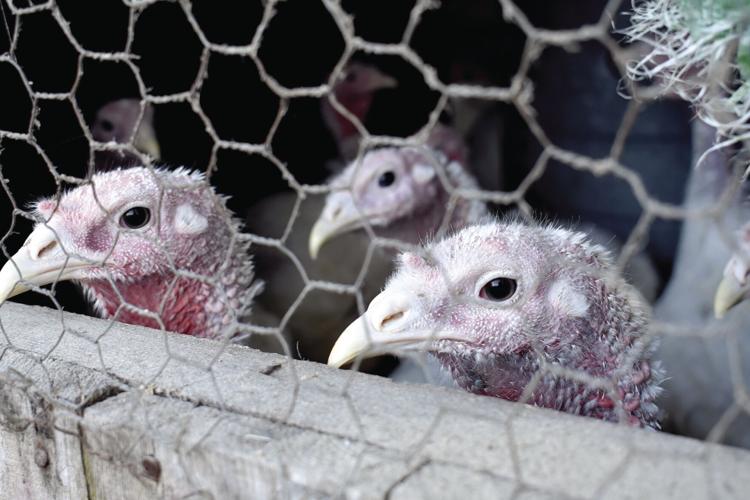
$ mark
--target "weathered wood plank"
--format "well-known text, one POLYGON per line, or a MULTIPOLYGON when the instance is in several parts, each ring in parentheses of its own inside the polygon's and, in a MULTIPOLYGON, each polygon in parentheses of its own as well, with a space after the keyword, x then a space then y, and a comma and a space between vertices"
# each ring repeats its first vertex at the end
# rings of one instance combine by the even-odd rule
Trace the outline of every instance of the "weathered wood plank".
POLYGON ((0 490, 2 498, 65 499, 87 498, 87 490, 81 457, 81 446, 78 427, 80 408, 111 391, 115 382, 97 372, 51 359, 42 362, 27 354, 5 350, 0 358, 0 490))
MULTIPOLYGON (((67 314, 63 336, 58 311, 5 303, 0 309, 0 316, 7 338, 0 337, 0 380, 7 381, 14 369, 25 373, 36 391, 0 384, 0 398, 26 398, 38 392, 52 403, 53 413, 72 416, 81 431, 82 443, 74 431, 71 442, 55 445, 54 468, 69 472, 56 488, 72 483, 70 498, 147 498, 151 497, 238 498, 419 498, 453 498, 469 491, 478 498, 517 493, 520 498, 633 498, 638 497, 743 498, 750 479, 749 452, 470 395, 445 388, 394 384, 382 378, 336 370, 318 364, 295 361, 245 348, 67 314), (29 368, 30 360, 47 355, 43 370, 29 368)), ((30 437, 14 437, 31 431, 4 426, 1 432, 3 452, 25 457, 0 470, 30 470, 35 444, 30 437)), ((6 476, 5 482, 22 492, 25 473, 6 476)), ((10 412, 32 416, 31 406, 10 412)), ((55 488, 40 489, 42 498, 55 488)))

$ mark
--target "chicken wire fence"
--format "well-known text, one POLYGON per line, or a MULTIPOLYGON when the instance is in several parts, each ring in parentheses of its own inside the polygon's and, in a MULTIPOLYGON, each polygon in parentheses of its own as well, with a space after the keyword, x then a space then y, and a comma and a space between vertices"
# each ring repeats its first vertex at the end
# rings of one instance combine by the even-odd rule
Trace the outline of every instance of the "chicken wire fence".
MULTIPOLYGON (((616 0, 607 1, 596 21, 569 30, 537 28, 512 0, 498 0, 503 20, 521 31, 525 38, 518 67, 507 86, 446 82, 410 45, 424 15, 440 7, 440 2, 418 0, 413 4, 399 43, 370 42, 357 34, 354 19, 338 1, 321 1, 343 40, 344 50, 326 81, 318 85, 287 88, 266 69, 267 62, 258 55, 281 2, 263 1, 262 16, 248 45, 214 44, 205 33, 189 1, 176 2, 201 45, 199 66, 192 84, 184 91, 156 95, 144 80, 133 46, 139 17, 159 1, 124 1, 128 11, 127 40, 122 51, 104 52, 90 50, 77 40, 70 23, 56 2, 8 2, 3 11, 10 43, 0 62, 13 68, 29 97, 31 110, 25 130, 0 130, 0 148, 19 141, 31 147, 45 165, 57 188, 44 208, 41 203, 32 208, 16 201, 17 196, 7 178, 1 181, 14 218, 3 240, 3 254, 9 259, 17 251, 6 244, 18 220, 27 219, 51 230, 67 259, 102 265, 105 270, 96 278, 110 286, 119 304, 113 311, 98 304, 94 309, 111 317, 99 332, 81 332, 64 311, 66 304, 56 298, 57 283, 64 270, 54 277, 51 291, 31 283, 27 287, 49 299, 59 313, 59 329, 48 332, 55 340, 43 354, 32 352, 20 339, 26 326, 3 320, 3 357, 7 363, 19 356, 30 362, 28 372, 6 370, 0 383, 52 407, 66 410, 67 423, 52 422, 54 429, 78 435, 85 409, 111 394, 99 394, 83 402, 68 399, 69 388, 37 382, 28 374, 49 371, 58 347, 70 336, 82 339, 95 349, 97 370, 117 378, 107 340, 118 319, 161 329, 163 355, 142 369, 151 376, 138 382, 123 379, 115 392, 134 396, 121 408, 122 418, 113 425, 112 436, 136 422, 157 418, 150 396, 171 397, 156 390, 160 378, 174 366, 188 366, 203 373, 212 386, 214 404, 221 409, 233 409, 225 397, 233 382, 214 375, 238 341, 285 354, 283 373, 289 379, 289 405, 282 420, 292 422, 298 399, 304 397, 307 368, 299 368, 291 359, 312 357, 297 347, 307 332, 289 326, 305 299, 321 290, 337 302, 349 301, 360 315, 384 282, 368 274, 374 258, 392 258, 395 248, 416 253, 442 270, 436 280, 451 283, 450 273, 439 265, 432 251, 382 235, 378 225, 365 222, 361 230, 368 242, 355 248, 362 253, 359 268, 352 282, 339 282, 307 273, 311 262, 290 248, 291 237, 304 219, 303 202, 351 188, 302 182, 274 152, 274 139, 294 99, 315 98, 326 102, 354 128, 359 140, 352 177, 365 165, 367 155, 382 148, 412 148, 427 157, 448 197, 436 238, 452 233, 452 215, 463 199, 517 209, 516 218, 539 227, 529 192, 553 161, 600 178, 611 177, 625 182, 641 207, 640 217, 618 253, 613 269, 596 270, 601 281, 617 288, 622 270, 644 250, 652 226, 656 220, 698 221, 702 226, 682 242, 717 238, 726 258, 737 246, 734 231, 739 228, 732 212, 742 191, 742 165, 736 166, 727 185, 716 191, 710 203, 684 204, 668 203, 652 195, 637 171, 623 162, 623 153, 640 112, 672 89, 660 81, 647 86, 628 78, 628 65, 637 57, 632 46, 622 46, 613 36, 613 19, 629 7, 616 0), (138 189, 155 182, 159 205, 175 190, 186 188, 197 196, 206 196, 219 215, 205 223, 221 228, 218 239, 226 246, 218 263, 205 274, 181 267, 171 255, 174 246, 158 237, 135 235, 168 261, 168 280, 152 310, 131 305, 119 288, 129 283, 104 264, 110 261, 121 238, 124 242, 138 230, 118 227, 115 238, 98 262, 69 250, 48 220, 65 207, 64 197, 74 188, 87 190, 103 220, 115 224, 115 215, 107 206, 110 195, 97 191, 107 183, 97 176, 96 151, 132 156, 147 169, 138 189), (590 41, 604 48, 622 79, 611 91, 627 100, 627 109, 606 155, 594 158, 557 145, 546 132, 535 108, 535 88, 528 74, 545 51, 554 47, 573 52, 590 41), (514 108, 540 147, 541 154, 517 188, 507 191, 455 186, 444 157, 431 146, 429 138, 453 103, 463 101, 504 103, 514 108), (438 94, 436 104, 419 130, 407 138, 371 134, 359 116, 338 99, 332 88, 344 79, 354 54, 396 56, 415 68, 428 89, 438 94), (202 106, 201 93, 209 73, 210 59, 219 56, 239 57, 254 64, 263 83, 279 100, 278 110, 262 142, 246 142, 224 138, 202 106), (214 175, 226 166, 218 159, 225 150, 261 157, 273 164, 295 198, 280 237, 270 237, 243 230, 221 199, 209 187, 214 175), (205 177, 166 178, 156 159, 136 146, 136 136, 152 106, 186 102, 212 140, 208 164, 199 166, 205 177), (138 84, 139 106, 133 128, 124 142, 102 141, 94 137, 83 109, 79 105, 77 92, 87 60, 114 62, 127 66, 138 84), (76 77, 66 92, 37 91, 15 54, 28 17, 41 14, 51 16, 77 54, 76 77), (239 279, 248 291, 237 292, 234 281, 225 279, 239 248, 248 255, 268 249, 286 257, 304 285, 287 309, 270 321, 240 316, 247 302, 254 301, 253 313, 265 291, 239 279), (176 293, 186 293, 182 281, 195 281, 216 296, 200 299, 226 311, 214 336, 210 357, 200 360, 178 350, 161 315, 176 293), (87 176, 79 177, 61 172, 38 140, 40 103, 59 100, 71 104, 90 151, 87 176)), ((705 351, 727 370, 724 378, 714 381, 713 417, 692 432, 711 441, 747 445, 746 439, 733 437, 750 411, 742 357, 744 332, 738 314, 720 322, 707 319, 710 311, 699 310, 697 320, 687 311, 656 305, 646 332, 627 347, 620 363, 630 368, 651 351, 654 338, 669 346, 697 339, 711 348, 705 351)), ((627 425, 626 400, 615 379, 568 368, 544 356, 545 345, 531 345, 539 360, 529 383, 512 399, 534 402, 534 390, 549 377, 571 381, 574 388, 616 401, 615 420, 627 425)), ((214 420, 197 441, 185 421, 172 449, 178 464, 200 452, 200 446, 223 421, 213 415, 214 420)), ((441 407, 424 435, 417 436, 405 456, 416 470, 425 464, 418 459, 446 415, 453 415, 455 407, 441 407)), ((3 427, 19 432, 40 424, 40 415, 19 415, 17 405, 2 404, 3 427)), ((104 460, 127 465, 140 437, 131 433, 132 442, 120 442, 104 460)), ((369 442, 360 408, 350 402, 346 409, 359 424, 354 444, 369 442)), ((637 455, 635 442, 620 467, 606 477, 593 496, 603 492, 637 455)), ((428 359, 422 352, 409 355, 428 381, 436 381, 428 359)), ((162 468, 157 461, 144 461, 133 474, 158 478, 162 468)), ((342 493, 367 460, 359 455, 349 476, 336 485, 342 493)), ((161 492, 168 496, 200 494, 200 478, 180 491, 161 492)), ((355 379, 353 374, 333 391, 347 400, 355 379)), ((730 159, 720 150, 707 156, 705 169, 730 159)), ((693 139, 694 159, 712 147, 714 135, 701 151, 699 140, 693 139)), ((516 475, 512 491, 518 496, 530 487, 516 475)), ((678 282, 659 299, 690 287, 692 282, 678 282)), ((184 221, 187 233, 202 222, 189 213, 184 221)), ((715 287, 715 273, 692 283, 715 287)), ((698 361, 678 350, 672 354, 688 365, 698 361)), ((514 462, 522 452, 511 438, 508 442, 514 462)), ((497 423, 505 425, 524 410, 518 403, 512 416, 497 423)), ((675 419, 697 418, 691 406, 675 419)), ((21 166, 3 163, 4 177, 21 166)), ((367 369, 366 361, 357 357, 353 367, 367 369)), ((335 339, 317 340, 329 351, 335 339)), ((691 266, 680 267, 678 256, 674 276, 691 266)), ((453 294, 456 304, 473 303, 453 294)), ((660 371, 656 363, 651 370, 655 379, 660 371)), ((285 474, 287 464, 279 463, 278 470, 285 474)), ((282 367, 273 364, 269 376, 282 367)), ((676 300, 685 308, 693 302, 676 300)), ((192 407, 204 403, 188 399, 192 407)), ((262 444, 270 438, 257 436, 262 444)))

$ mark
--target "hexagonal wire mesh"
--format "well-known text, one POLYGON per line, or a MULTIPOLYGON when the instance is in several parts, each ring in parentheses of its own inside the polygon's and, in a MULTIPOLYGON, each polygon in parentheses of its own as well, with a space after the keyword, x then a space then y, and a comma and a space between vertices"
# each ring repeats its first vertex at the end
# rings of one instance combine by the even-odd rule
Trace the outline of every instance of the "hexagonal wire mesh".
MULTIPOLYGON (((7 113, 0 131, 2 182, 12 215, 2 247, 7 259, 20 247, 15 227, 33 221, 37 228, 4 274, 17 278, 22 266, 51 254, 59 266, 26 280, 25 286, 55 305, 62 326, 44 354, 34 354, 13 330, 20 326, 3 319, 3 359, 27 358, 30 373, 47 372, 65 338, 77 337, 96 353, 95 368, 117 380, 117 363, 107 347, 119 320, 160 329, 162 354, 140 366, 147 377, 101 390, 94 379, 73 402, 66 386, 32 384, 29 374, 5 372, 3 384, 67 411, 53 427, 76 434, 82 408, 123 392, 121 419, 111 424, 108 462, 124 464, 139 445, 137 432, 126 432, 132 420, 149 427, 156 381, 172 370, 192 370, 209 380, 201 398, 176 389, 174 395, 193 404, 233 408, 225 396, 231 382, 218 367, 233 360, 232 343, 247 343, 294 358, 324 361, 336 338, 381 289, 397 249, 406 251, 401 271, 412 277, 390 283, 386 293, 403 281, 416 296, 442 293, 442 315, 428 309, 423 317, 439 316, 420 340, 436 342, 449 326, 471 321, 472 310, 504 315, 508 307, 469 297, 461 288, 476 269, 460 267, 498 244, 504 253, 533 264, 513 267, 520 292, 530 291, 510 307, 528 312, 518 337, 479 353, 447 350, 445 338, 437 358, 471 391, 628 424, 649 424, 662 375, 659 362, 649 362, 655 348, 668 370, 662 404, 672 431, 748 447, 747 348, 742 310, 721 321, 712 319, 713 291, 732 252, 738 249, 734 232, 743 221, 741 161, 713 149, 715 128, 692 123, 693 162, 706 160, 689 174, 685 203, 680 204, 683 179, 671 169, 657 177, 628 162, 641 158, 626 151, 642 136, 675 141, 685 150, 689 114, 673 94, 670 107, 679 111, 661 124, 674 127, 677 138, 655 134, 639 121, 673 93, 698 105, 723 92, 726 75, 713 73, 696 95, 678 85, 701 75, 699 65, 662 75, 664 52, 654 56, 647 41, 621 47, 613 25, 625 8, 620 1, 593 2, 597 15, 583 25, 539 28, 529 11, 509 0, 493 3, 498 20, 520 40, 516 66, 501 87, 491 67, 479 76, 460 74, 464 65, 439 72, 415 47, 419 28, 430 13, 461 8, 447 1, 417 0, 403 16, 403 27, 391 42, 368 41, 359 31, 369 29, 339 1, 323 0, 318 6, 342 48, 318 84, 291 84, 295 69, 284 62, 287 48, 305 44, 302 34, 272 29, 282 10, 295 3, 268 0, 257 6, 257 25, 226 43, 211 42, 223 30, 201 18, 204 6, 190 2, 124 1, 117 11, 126 24, 121 43, 82 41, 80 13, 61 2, 8 2, 2 11, 8 42, 0 59, 9 91, 29 112, 7 113), (338 195, 353 201, 361 178, 388 184, 395 181, 367 171, 376 162, 418 162, 420 175, 434 184, 427 194, 439 217, 389 231, 390 218, 367 213, 366 199, 353 202, 360 224, 313 259, 306 252, 311 225, 338 195), (379 56, 401 61, 420 82, 419 92, 431 95, 421 122, 401 136, 370 133, 365 124, 368 111, 335 90, 358 63, 371 72, 379 56), (508 164, 498 181, 501 162, 479 164, 445 144, 445 115, 452 115, 455 127, 501 105, 506 109, 505 148, 523 153, 501 153, 506 162, 537 155, 521 176, 508 164), (609 229, 626 239, 621 246, 592 226, 580 225, 617 254, 615 265, 586 243, 539 220, 537 203, 552 217, 570 217, 571 198, 591 198, 587 207, 619 202, 623 185, 640 207, 636 222, 612 223, 609 229), (346 170, 326 183, 324 169, 312 174, 297 166, 300 161, 323 162, 297 134, 314 133, 304 121, 284 132, 285 122, 299 119, 294 106, 316 98, 315 111, 349 129, 355 147, 342 148, 342 130, 332 126, 346 170), (134 83, 118 97, 129 97, 130 126, 125 136, 96 136, 102 122, 90 112, 97 64, 116 64, 134 83), (559 94, 576 86, 532 76, 547 53, 546 71, 581 72, 594 79, 601 68, 614 73, 606 111, 623 114, 612 134, 598 129, 596 104, 559 94), (43 132, 57 105, 69 105, 88 154, 88 168, 69 174, 43 132), (64 279, 82 279, 95 313, 110 320, 100 332, 85 332, 62 310, 71 306, 56 296, 64 279), (497 214, 517 209, 487 241, 453 239, 454 247, 416 245, 424 240, 439 241, 464 225, 484 220, 487 209, 497 214), (48 57, 24 36, 42 28, 62 60, 76 68, 54 67, 70 76, 69 85, 48 91, 38 58, 48 57), (33 155, 53 180, 45 201, 30 205, 21 177, 37 181, 14 162, 33 155), (597 359, 599 345, 549 334, 566 327, 577 332, 586 316, 598 316, 611 358, 597 359), (220 175, 252 157, 275 172, 272 180, 241 181, 244 174, 220 175), (207 359, 195 358, 166 330, 213 338, 207 359), (594 123, 574 142, 566 132, 557 110, 573 111, 581 105, 580 119, 594 123), (644 295, 656 295, 660 274, 667 277, 675 259, 669 282, 652 308, 621 282, 624 269, 644 295), (158 135, 169 136, 160 164, 158 145, 144 148, 140 136, 156 113, 158 135), (210 153, 196 160, 194 144, 179 135, 190 126, 207 136, 210 153), (232 215, 280 188, 294 193, 254 205, 244 228, 232 215), (564 310, 564 316, 530 315, 537 294, 564 310), (675 230, 662 221, 684 221, 678 251, 660 242, 661 235, 675 230), (168 130, 158 122, 160 110, 179 105, 168 130), (166 5, 179 24, 147 17, 166 5), (486 366, 523 374, 494 381, 486 366), (170 30, 186 32, 190 43, 170 46, 170 30), (158 81, 154 67, 167 63, 175 79, 158 81), (630 76, 655 80, 649 87, 626 77, 627 63, 639 59, 630 76), (601 296, 580 296, 577 285, 604 291, 601 296), (162 166, 184 162, 203 174, 162 166), (164 42, 160 55, 149 55, 149 44, 164 42), (590 364, 576 362, 575 350, 586 351, 590 364), (257 100, 242 102, 245 83, 257 100), (240 206, 215 194, 230 191, 240 206), (671 184, 663 201, 658 183, 671 184), (133 169, 104 173, 121 164, 133 169), (471 369, 455 360, 474 359, 471 369), (563 172, 582 172, 570 181, 563 172), (582 60, 564 59, 577 51, 582 60), (194 62, 181 59, 192 50, 194 62), (523 143, 514 127, 526 132, 523 143)), ((304 394, 310 370, 286 361, 263 369, 268 376, 281 369, 289 382, 276 418, 292 424, 299 407, 320 411, 304 394)), ((206 412, 207 427, 186 420, 168 441, 180 465, 223 421, 206 412)), ((355 427, 353 444, 373 444, 351 395, 356 379, 349 375, 340 389, 355 427)), ((399 457, 417 457, 453 408, 435 401, 440 410, 423 433, 399 457)), ((432 359, 420 350, 401 352, 421 381, 439 382, 432 359)), ((733 142, 744 140, 744 120, 727 127, 711 113, 703 114, 733 142)), ((353 367, 383 374, 393 368, 394 360, 366 361, 359 352, 353 367)), ((369 340, 406 313, 401 307, 364 329, 369 340)), ((8 404, 2 424, 40 425, 38 415, 18 416, 8 404)), ((338 489, 368 463, 364 446, 338 489)), ((162 465, 144 458, 142 474, 159 479, 162 465)), ((404 107, 384 116, 385 123, 409 121, 404 107)), ((166 494, 191 495, 194 485, 185 466, 185 489, 166 494)), ((659 157, 660 144, 651 142, 644 153, 659 157)), ((507 438, 514 462, 520 454, 514 438, 507 438)), ((482 415, 489 425, 513 422, 482 415)), ((478 350, 493 339, 473 338, 478 350)), ((622 211, 606 209, 603 216, 622 217, 622 211)), ((409 472, 414 474, 425 462, 414 461, 409 472)), ((517 478, 513 492, 526 486, 517 478)), ((274 463, 283 476, 285 463, 274 463)))

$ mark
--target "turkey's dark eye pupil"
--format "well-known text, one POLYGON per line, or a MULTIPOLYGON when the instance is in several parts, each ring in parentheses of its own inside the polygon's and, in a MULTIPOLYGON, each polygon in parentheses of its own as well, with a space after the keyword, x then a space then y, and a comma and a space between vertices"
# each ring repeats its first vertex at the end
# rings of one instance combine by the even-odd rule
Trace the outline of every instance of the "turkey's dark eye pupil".
POLYGON ((517 284, 515 280, 508 278, 496 278, 485 284, 482 290, 482 295, 489 300, 500 301, 506 300, 512 297, 516 290, 517 284))
POLYGON ((121 222, 123 226, 132 229, 137 229, 146 225, 150 219, 150 209, 143 207, 132 207, 125 212, 121 217, 121 222))
POLYGON ((101 124, 102 129, 106 132, 110 132, 114 129, 114 125, 111 121, 107 120, 102 120, 100 124, 101 124))
POLYGON ((386 187, 392 185, 395 180, 395 174, 391 171, 387 171, 382 174, 378 179, 378 183, 380 187, 386 187))

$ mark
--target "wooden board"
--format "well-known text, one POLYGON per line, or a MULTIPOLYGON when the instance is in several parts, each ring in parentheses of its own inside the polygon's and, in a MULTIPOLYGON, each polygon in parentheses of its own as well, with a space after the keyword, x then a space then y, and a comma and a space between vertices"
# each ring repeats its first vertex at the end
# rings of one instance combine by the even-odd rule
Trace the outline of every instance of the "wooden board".
POLYGON ((63 329, 58 311, 7 303, 0 308, 0 317, 5 335, 0 337, 0 490, 14 498, 332 498, 454 498, 470 494, 472 498, 495 498, 515 493, 521 498, 639 498, 744 498, 750 479, 750 452, 476 396, 447 388, 392 383, 385 379, 331 368, 245 348, 65 313, 63 329))

